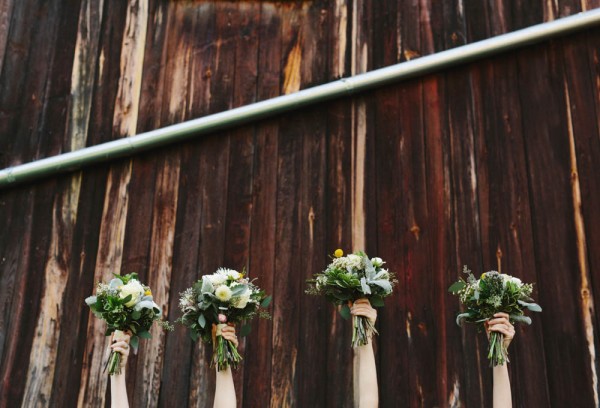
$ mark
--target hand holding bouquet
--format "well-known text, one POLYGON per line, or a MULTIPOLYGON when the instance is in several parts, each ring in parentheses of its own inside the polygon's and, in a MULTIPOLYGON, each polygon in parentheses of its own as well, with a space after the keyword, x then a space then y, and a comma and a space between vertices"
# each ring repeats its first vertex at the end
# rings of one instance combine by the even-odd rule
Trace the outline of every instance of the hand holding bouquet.
MULTIPOLYGON (((139 344, 139 338, 151 338, 149 331, 155 320, 168 331, 174 328, 166 321, 160 320, 161 310, 158 305, 154 302, 150 288, 139 281, 136 273, 131 273, 123 276, 117 275, 108 284, 98 283, 95 297, 91 296, 85 299, 86 303, 97 317, 107 322, 106 336, 118 331, 129 332, 131 337, 130 342, 131 347, 136 351, 139 344)), ((109 368, 109 375, 120 374, 120 365, 121 356, 119 352, 111 351, 107 364, 109 368)))
MULTIPOLYGON (((183 316, 177 321, 191 329, 190 335, 195 342, 199 337, 206 343, 213 341, 213 355, 212 364, 216 364, 219 371, 226 369, 230 365, 236 369, 242 359, 233 340, 224 338, 232 336, 225 335, 227 325, 250 320, 255 317, 270 318, 268 312, 259 310, 261 307, 265 308, 270 304, 271 296, 267 297, 263 291, 241 273, 231 269, 220 268, 213 274, 204 276, 190 288, 181 293, 180 306, 183 316)), ((248 334, 250 326, 246 325, 242 327, 242 335, 248 334)))
MULTIPOLYGON (((468 275, 466 281, 461 279, 450 286, 449 291, 453 294, 459 296, 460 301, 466 308, 466 312, 457 315, 457 324, 461 325, 463 321, 477 324, 480 330, 485 328, 486 322, 497 314, 502 313, 508 315, 511 323, 520 323, 531 324, 531 319, 523 314, 525 309, 536 312, 542 312, 541 307, 530 297, 534 285, 522 283, 518 278, 492 271, 483 274, 478 280, 465 265, 463 272, 468 275)), ((489 334, 489 346, 488 357, 491 366, 503 365, 508 359, 508 352, 504 340, 504 334, 492 330, 489 334)))
MULTIPOLYGON (((372 306, 383 306, 383 298, 391 294, 394 286, 397 282, 393 274, 383 267, 384 261, 380 258, 375 257, 370 259, 363 251, 343 256, 343 251, 339 249, 335 251, 333 260, 323 272, 314 275, 314 279, 308 280, 309 287, 306 291, 307 294, 325 296, 330 302, 342 306, 340 312, 344 318, 350 318, 349 304, 359 299, 367 298, 372 306)), ((366 345, 373 334, 377 332, 372 320, 363 315, 353 315, 353 330, 352 343, 353 347, 366 345)))

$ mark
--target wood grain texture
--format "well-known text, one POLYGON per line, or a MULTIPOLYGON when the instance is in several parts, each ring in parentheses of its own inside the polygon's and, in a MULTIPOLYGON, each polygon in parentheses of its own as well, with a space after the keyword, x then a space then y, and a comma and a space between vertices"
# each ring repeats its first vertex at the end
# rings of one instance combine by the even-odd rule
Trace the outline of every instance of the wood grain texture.
MULTIPOLYGON (((91 315, 83 302, 99 280, 109 280, 113 272, 137 272, 151 287, 168 320, 178 319, 178 293, 221 265, 246 270, 273 298, 273 321, 254 321, 252 334, 240 342, 244 363, 234 374, 239 407, 348 407, 353 405, 351 327, 327 301, 304 295, 305 280, 325 267, 334 249, 366 249, 371 256, 382 256, 401 283, 380 311, 375 344, 381 407, 475 407, 491 405, 491 377, 484 354, 488 341, 472 327, 459 328, 453 320, 461 305, 447 291, 465 263, 478 273, 498 267, 535 284, 535 297, 545 309, 529 327, 519 327, 510 352, 514 407, 598 406, 597 352, 599 343, 600 187, 596 164, 600 161, 600 30, 591 30, 359 95, 355 95, 56 178, 0 192, 0 408, 18 406, 108 406, 110 393, 103 369, 108 342, 103 323, 91 315)), ((415 58, 599 6, 597 0, 518 1, 350 1, 272 2, 131 0, 124 2, 78 0, 55 2, 0 0, 0 168, 124 137, 307 88, 337 78, 415 58)), ((183 326, 168 334, 155 327, 137 356, 131 356, 126 378, 132 407, 211 407, 214 395, 214 369, 209 368, 210 346, 192 342, 183 326)))

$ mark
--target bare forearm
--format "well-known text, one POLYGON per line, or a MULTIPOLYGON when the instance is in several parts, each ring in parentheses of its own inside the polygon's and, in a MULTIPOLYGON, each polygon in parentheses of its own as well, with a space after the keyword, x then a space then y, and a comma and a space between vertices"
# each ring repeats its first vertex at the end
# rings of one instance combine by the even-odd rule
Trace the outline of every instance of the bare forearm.
POLYGON ((359 399, 359 408, 373 408, 378 407, 378 389, 376 367, 374 352, 371 339, 368 344, 364 346, 355 347, 355 352, 358 363, 358 377, 359 399))
POLYGON ((507 364, 502 365, 494 367, 493 370, 493 408, 512 408, 511 388, 507 366, 507 364))
POLYGON ((228 366, 226 370, 216 371, 216 387, 214 404, 214 408, 235 408, 237 404, 234 384, 231 370, 228 366))
POLYGON ((125 376, 125 372, 123 368, 122 374, 110 376, 111 388, 111 408, 129 408, 127 393, 126 388, 125 376))

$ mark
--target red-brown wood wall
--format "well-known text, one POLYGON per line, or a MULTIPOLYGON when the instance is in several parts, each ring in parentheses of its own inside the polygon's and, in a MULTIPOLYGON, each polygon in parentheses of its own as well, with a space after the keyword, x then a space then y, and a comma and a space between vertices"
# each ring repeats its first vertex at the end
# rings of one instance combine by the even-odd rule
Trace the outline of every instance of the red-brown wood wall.
MULTIPOLYGON (((261 320, 241 346, 245 364, 234 374, 240 407, 351 407, 350 327, 325 300, 304 295, 305 279, 323 268, 334 248, 361 249, 385 259, 401 283, 379 314, 376 349, 381 407, 491 407, 491 376, 484 355, 487 340, 472 327, 458 328, 453 320, 460 306, 446 291, 465 263, 478 272, 496 267, 500 255, 503 271, 536 283, 536 298, 545 310, 530 327, 517 329, 510 365, 516 407, 598 407, 597 350, 599 334, 596 297, 600 296, 600 132, 600 28, 590 30, 350 98, 325 103, 243 127, 54 178, 0 191, 0 407, 107 406, 107 376, 101 372, 107 345, 102 322, 92 317, 83 300, 111 273, 136 271, 153 289, 169 320, 178 318, 178 294, 199 277, 220 267, 246 268, 273 297, 272 322, 261 320)), ((65 1, 1 0, 0 5, 0 169, 222 111, 600 6, 599 0, 396 1, 390 0, 241 1, 75 0, 65 1)), ((130 361, 126 379, 133 407, 210 407, 215 375, 206 363, 211 350, 191 342, 183 327, 166 335, 157 330, 130 361)))

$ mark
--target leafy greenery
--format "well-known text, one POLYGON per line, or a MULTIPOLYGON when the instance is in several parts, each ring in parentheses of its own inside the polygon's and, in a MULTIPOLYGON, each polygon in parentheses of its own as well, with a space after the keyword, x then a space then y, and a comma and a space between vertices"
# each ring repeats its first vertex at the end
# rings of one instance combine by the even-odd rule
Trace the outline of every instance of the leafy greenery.
MULTIPOLYGON (((464 322, 477 324, 479 330, 484 330, 486 321, 490 319, 497 313, 503 312, 509 315, 511 323, 518 323, 531 324, 531 319, 524 315, 525 310, 536 312, 541 312, 542 308, 530 297, 533 290, 533 285, 523 283, 518 279, 506 274, 501 274, 495 271, 490 271, 483 274, 480 279, 476 279, 470 270, 465 266, 462 271, 468 276, 466 280, 461 278, 449 287, 449 292, 458 296, 465 308, 464 312, 457 315, 456 321, 460 326, 464 322)), ((490 346, 488 357, 491 361, 491 365, 500 365, 508 360, 507 350, 502 345, 502 334, 493 331, 490 335, 490 346)))
POLYGON ((219 371, 230 365, 235 368, 242 359, 234 345, 220 336, 215 336, 214 326, 225 323, 233 324, 241 323, 240 335, 245 336, 249 334, 251 329, 250 321, 256 317, 270 319, 270 314, 264 309, 268 307, 272 298, 244 276, 244 272, 240 273, 231 269, 220 268, 217 272, 211 275, 206 275, 181 294, 180 305, 183 314, 177 321, 190 329, 190 337, 195 341, 199 339, 206 343, 213 343, 214 350, 212 364, 216 363, 219 371), (219 297, 219 291, 225 288, 224 293, 228 293, 226 297, 219 297))
MULTIPOLYGON (((375 257, 371 259, 362 251, 343 256, 343 251, 338 249, 332 261, 323 272, 314 275, 313 279, 307 280, 308 286, 305 292, 310 295, 322 295, 329 301, 340 306, 339 312, 344 319, 351 318, 349 304, 361 298, 367 298, 373 307, 382 307, 384 303, 383 299, 391 294, 397 281, 394 274, 383 268, 384 261, 375 257)), ((378 333, 370 321, 362 316, 354 317, 353 346, 367 344, 370 333, 378 333)))
MULTIPOLYGON (((118 330, 131 333, 130 344, 133 349, 137 349, 139 342, 139 338, 151 339, 150 328, 155 321, 166 330, 173 330, 173 326, 167 321, 160 320, 161 310, 154 302, 149 287, 140 284, 136 273, 132 273, 121 276, 117 274, 108 284, 98 283, 97 287, 96 296, 87 297, 86 302, 95 316, 106 321, 107 328, 104 335, 108 336, 118 330), (123 289, 127 284, 139 290, 134 300, 132 293, 124 296, 123 289)), ((109 359, 110 375, 118 373, 119 353, 112 353, 109 359)))

